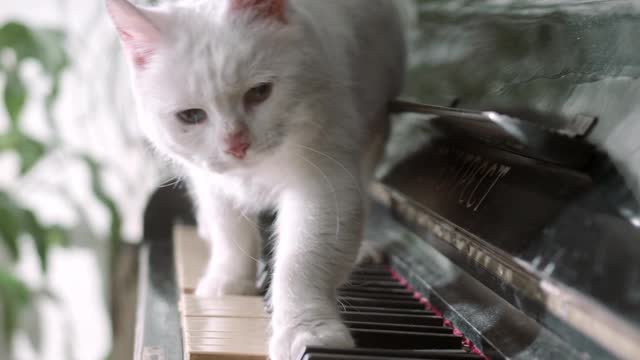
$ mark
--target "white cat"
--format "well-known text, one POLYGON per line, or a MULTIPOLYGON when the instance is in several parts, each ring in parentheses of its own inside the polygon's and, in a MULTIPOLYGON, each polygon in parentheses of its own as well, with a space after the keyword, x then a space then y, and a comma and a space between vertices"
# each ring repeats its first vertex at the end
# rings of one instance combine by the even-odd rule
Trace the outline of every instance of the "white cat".
POLYGON ((273 360, 295 359, 306 345, 353 346, 353 340, 338 314, 335 288, 348 277, 360 246, 364 215, 364 190, 386 138, 388 128, 387 103, 401 92, 405 68, 405 46, 402 22, 392 0, 209 0, 174 2, 155 8, 137 8, 125 0, 107 0, 109 11, 118 30, 131 65, 141 128, 159 152, 179 166, 189 178, 197 205, 200 233, 211 242, 213 255, 196 292, 200 297, 255 293, 256 261, 259 250, 256 213, 267 207, 277 207, 277 244, 272 293, 273 316, 270 355, 273 360))

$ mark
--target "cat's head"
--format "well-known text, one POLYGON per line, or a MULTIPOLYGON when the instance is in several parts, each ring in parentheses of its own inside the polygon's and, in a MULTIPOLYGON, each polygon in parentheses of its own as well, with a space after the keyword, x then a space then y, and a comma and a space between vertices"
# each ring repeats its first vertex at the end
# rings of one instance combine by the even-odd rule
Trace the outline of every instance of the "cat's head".
POLYGON ((126 0, 107 0, 108 9, 119 34, 133 73, 133 87, 137 98, 139 118, 143 132, 161 152, 180 162, 194 165, 218 172, 247 167, 274 153, 293 137, 296 130, 295 118, 291 114, 310 89, 306 79, 310 58, 306 52, 304 28, 298 24, 287 0, 210 0, 181 2, 154 8, 143 8, 132 5, 126 0))

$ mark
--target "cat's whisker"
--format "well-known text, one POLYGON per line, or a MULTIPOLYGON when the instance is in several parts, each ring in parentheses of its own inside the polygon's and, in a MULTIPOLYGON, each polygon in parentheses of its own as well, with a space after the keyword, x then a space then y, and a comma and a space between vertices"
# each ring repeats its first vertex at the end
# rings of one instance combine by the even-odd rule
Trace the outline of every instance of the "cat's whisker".
POLYGON ((324 179, 334 195, 334 199, 336 215, 336 240, 339 241, 340 226, 340 222, 341 222, 339 209, 338 202, 338 197, 337 192, 335 188, 331 182, 329 178, 322 170, 322 169, 309 160, 303 156, 299 154, 293 153, 301 159, 306 162, 320 172, 324 179))
MULTIPOLYGON (((260 260, 259 260, 252 256, 237 242, 235 238, 232 237, 232 240, 234 244, 240 251, 243 254, 253 261, 257 264, 260 264, 260 260)), ((245 218, 247 217, 243 214, 243 215, 245 218)))
POLYGON ((309 121, 304 124, 306 124, 313 125, 318 131, 327 137, 329 136, 325 125, 310 121, 309 121))
POLYGON ((340 299, 341 298, 337 298, 337 300, 338 306, 343 310, 341 311, 345 311, 347 310, 347 306, 348 304, 345 305, 345 301, 340 299))
POLYGON ((160 186, 160 188, 167 188, 171 187, 175 188, 183 179, 183 176, 175 176, 173 177, 168 179, 166 183, 160 186))
POLYGON ((360 195, 362 195, 362 191, 358 180, 343 164, 334 158, 327 154, 318 150, 302 145, 298 144, 294 144, 292 145, 297 146, 305 149, 315 153, 324 157, 334 162, 335 163, 345 171, 351 178, 354 182, 356 188, 360 195))
POLYGON ((257 230, 259 231, 263 229, 259 224, 252 220, 243 212, 242 214, 243 218, 249 222, 251 226, 252 226, 257 230))

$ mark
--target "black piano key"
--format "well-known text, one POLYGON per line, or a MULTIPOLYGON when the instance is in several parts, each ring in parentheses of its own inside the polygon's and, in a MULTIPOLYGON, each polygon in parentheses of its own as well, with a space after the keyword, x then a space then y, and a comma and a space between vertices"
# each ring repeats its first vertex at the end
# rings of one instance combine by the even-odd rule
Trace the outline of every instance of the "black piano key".
POLYGON ((370 276, 354 276, 349 278, 346 283, 359 282, 371 281, 374 282, 387 282, 400 283, 400 281, 396 279, 391 276, 374 276, 368 275, 370 276))
POLYGON ((339 304, 339 310, 345 312, 358 312, 381 313, 399 314, 414 315, 420 315, 433 316, 436 314, 433 312, 428 310, 408 309, 393 308, 377 307, 371 307, 355 306, 345 305, 339 304))
POLYGON ((398 293, 378 292, 369 292, 357 290, 340 290, 338 293, 339 296, 350 297, 355 297, 372 299, 391 300, 412 300, 416 299, 411 292, 398 293))
POLYGON ((397 281, 391 280, 387 281, 350 281, 341 287, 344 289, 351 289, 372 288, 395 289, 406 289, 406 286, 397 281))
POLYGON ((352 306, 379 307, 383 307, 401 309, 407 309, 424 310, 424 304, 420 303, 419 299, 403 300, 394 300, 374 299, 351 297, 339 297, 338 301, 340 304, 352 306))
POLYGON ((484 360, 483 356, 461 350, 401 350, 369 349, 337 349, 310 347, 305 350, 302 359, 320 360, 324 358, 312 356, 328 355, 337 355, 339 359, 349 359, 355 356, 368 356, 372 359, 379 360, 385 359, 394 360, 402 360, 406 359, 419 360, 484 360))
MULTIPOLYGON (((403 357, 399 357, 363 355, 355 355, 333 354, 315 354, 306 354, 303 358, 303 360, 415 360, 415 359, 403 357)), ((421 360, 438 360, 431 358, 418 358, 421 360)))
POLYGON ((391 272, 387 269, 357 269, 353 271, 352 272, 350 276, 352 277, 367 276, 378 276, 380 277, 385 276, 389 278, 393 276, 391 272))
POLYGON ((399 288, 389 288, 367 287, 354 288, 352 287, 344 287, 338 290, 340 292, 351 292, 353 291, 361 293, 384 294, 405 295, 412 296, 414 295, 414 291, 406 289, 405 287, 399 288))
POLYGON ((389 274, 355 274, 357 275, 353 275, 352 274, 348 281, 398 281, 389 274))
POLYGON ((385 355, 381 356, 369 355, 355 355, 333 354, 308 354, 303 357, 303 360, 441 360, 441 359, 429 357, 424 357, 412 358, 393 356, 385 355))
POLYGON ((384 323, 389 323, 432 326, 443 326, 443 320, 440 316, 418 315, 397 314, 391 313, 383 313, 351 311, 341 311, 340 313, 343 320, 348 321, 373 322, 384 323))
POLYGON ((384 323, 364 322, 360 322, 346 321, 345 323, 347 327, 352 328, 380 330, 405 331, 420 333, 434 333, 453 334, 453 329, 449 327, 441 326, 433 326, 411 325, 404 324, 384 323))
POLYGON ((355 340, 356 346, 361 348, 388 349, 461 349, 462 345, 462 337, 458 335, 437 333, 423 333, 400 331, 351 328, 350 331, 355 340))

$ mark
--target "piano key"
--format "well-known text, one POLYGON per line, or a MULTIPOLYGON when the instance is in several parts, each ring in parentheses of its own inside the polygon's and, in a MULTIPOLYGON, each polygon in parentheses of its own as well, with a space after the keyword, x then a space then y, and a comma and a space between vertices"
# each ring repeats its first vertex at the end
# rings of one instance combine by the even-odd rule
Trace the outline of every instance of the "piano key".
POLYGON ((250 318, 185 317, 182 319, 183 341, 189 359, 217 359, 221 358, 239 360, 265 360, 268 347, 268 332, 270 320, 250 318))
POLYGON ((352 290, 371 287, 370 288, 395 289, 401 289, 406 290, 406 286, 397 281, 391 280, 387 281, 350 281, 346 284, 341 287, 341 289, 347 289, 352 290))
POLYGON ((367 307, 344 305, 339 305, 339 310, 342 312, 359 312, 382 313, 398 314, 413 315, 422 315, 433 316, 436 314, 434 312, 426 310, 408 309, 393 308, 379 307, 367 307))
POLYGON ((354 281, 358 279, 366 280, 370 279, 376 281, 399 281, 390 273, 358 273, 354 274, 352 273, 349 278, 349 281, 354 281))
POLYGON ((203 347, 208 346, 214 346, 218 347, 223 346, 243 346, 247 349, 261 350, 265 348, 265 338, 261 338, 257 339, 250 336, 246 336, 242 337, 186 337, 187 342, 195 346, 203 347))
POLYGON ((323 356, 339 356, 337 357, 330 357, 327 359, 359 359, 365 359, 380 360, 384 359, 395 360, 403 360, 407 359, 418 360, 482 360, 484 357, 461 350, 397 350, 375 349, 339 349, 308 347, 305 351, 301 359, 311 359, 316 360, 323 359, 323 356))
POLYGON ((349 278, 349 282, 358 281, 362 282, 367 281, 398 281, 389 274, 385 274, 387 275, 353 275, 349 278))
POLYGON ((228 296, 216 298, 212 298, 204 299, 196 297, 193 295, 183 295, 180 305, 183 315, 187 317, 227 317, 250 318, 269 318, 269 314, 265 311, 262 297, 244 296, 228 296))
POLYGON ((378 307, 401 309, 406 309, 423 310, 425 309, 424 305, 418 299, 404 300, 396 300, 374 299, 365 298, 349 297, 338 297, 338 303, 343 305, 350 306, 378 307))
POLYGON ((381 323, 396 323, 415 325, 438 326, 443 326, 443 319, 437 316, 419 315, 396 314, 392 313, 359 312, 351 311, 341 312, 341 317, 346 321, 376 322, 381 323))
POLYGON ((352 275, 388 275, 390 276, 394 273, 392 273, 390 268, 386 265, 380 265, 382 266, 362 267, 358 267, 354 268, 351 272, 352 275))
POLYGON ((405 287, 399 288, 381 288, 372 286, 370 287, 350 288, 349 286, 338 289, 338 292, 358 292, 362 293, 383 294, 388 294, 414 296, 414 291, 406 289, 405 287))
MULTIPOLYGON (((303 357, 303 360, 416 360, 416 358, 411 358, 391 356, 386 355, 382 356, 364 355, 354 355, 332 354, 308 354, 303 357)), ((436 359, 429 357, 419 357, 418 360, 436 360, 436 359)))
POLYGON ((436 333, 453 334, 453 329, 449 327, 441 326, 434 326, 412 325, 404 324, 384 323, 364 322, 346 321, 345 324, 350 328, 370 329, 377 330, 407 331, 411 332, 424 333, 436 333))
POLYGON ((359 360, 356 356, 365 356, 364 359, 368 359, 367 356, 372 359, 379 360, 385 359, 394 360, 402 360, 406 359, 421 360, 484 360, 484 357, 476 354, 467 352, 463 350, 397 350, 375 349, 334 349, 328 348, 308 347, 300 359, 315 360, 319 360, 323 359, 320 355, 330 355, 341 356, 327 359, 350 359, 354 356, 359 360))
POLYGON ((206 266, 209 259, 209 249, 207 243, 197 236, 197 231, 194 227, 186 226, 176 226, 174 229, 174 242, 176 269, 176 274, 178 286, 180 291, 186 293, 192 293, 194 292, 203 270, 206 266), (182 260, 187 258, 188 261, 182 260))
POLYGON ((243 318, 239 317, 235 318, 221 317, 185 317, 182 324, 185 331, 189 333, 199 333, 220 331, 233 332, 238 332, 252 330, 266 331, 268 328, 271 320, 267 318, 260 319, 252 318, 243 318))
POLYGON ((186 352, 189 356, 189 360, 201 359, 203 360, 207 359, 244 360, 266 360, 267 356, 267 350, 266 346, 256 347, 248 347, 241 344, 206 345, 196 344, 191 344, 187 343, 185 346, 186 352))
POLYGON ((369 292, 357 290, 340 290, 338 293, 339 296, 350 297, 355 297, 372 299, 391 300, 412 300, 416 299, 413 293, 408 292, 404 293, 397 293, 375 292, 369 292))
POLYGON ((437 333, 418 333, 402 331, 382 330, 364 329, 352 328, 350 331, 354 338, 357 347, 366 348, 399 349, 460 349, 462 345, 462 337, 458 335, 437 333))
MULTIPOLYGON (((443 326, 443 319, 427 309, 405 285, 393 277, 389 269, 383 266, 357 268, 347 285, 339 289, 339 310, 359 346, 371 346, 395 349, 390 353, 384 350, 358 349, 358 353, 338 353, 322 352, 310 356, 324 355, 334 359, 372 360, 393 359, 421 359, 425 357, 405 356, 407 350, 396 349, 400 347, 423 348, 461 347, 461 338, 453 334, 453 329, 443 326)), ((180 307, 184 348, 189 359, 215 359, 220 358, 238 360, 263 360, 267 358, 270 318, 266 311, 263 297, 229 297, 202 299, 193 296, 190 289, 197 278, 194 270, 182 261, 178 265, 180 276, 179 282, 190 285, 181 287, 180 307)), ((181 243, 183 255, 190 249, 189 243, 181 243)), ((192 230, 189 236, 195 236, 192 230)))
POLYGON ((392 275, 391 271, 387 268, 386 267, 382 267, 380 268, 356 268, 356 269, 352 271, 351 275, 352 277, 363 276, 386 276, 391 277, 392 275))
MULTIPOLYGON (((347 356, 340 354, 308 354, 303 357, 303 360, 414 360, 416 359, 383 356, 383 357, 376 356, 360 355, 347 355, 347 356)), ((435 359, 429 358, 424 358, 424 360, 433 360, 435 359)))

